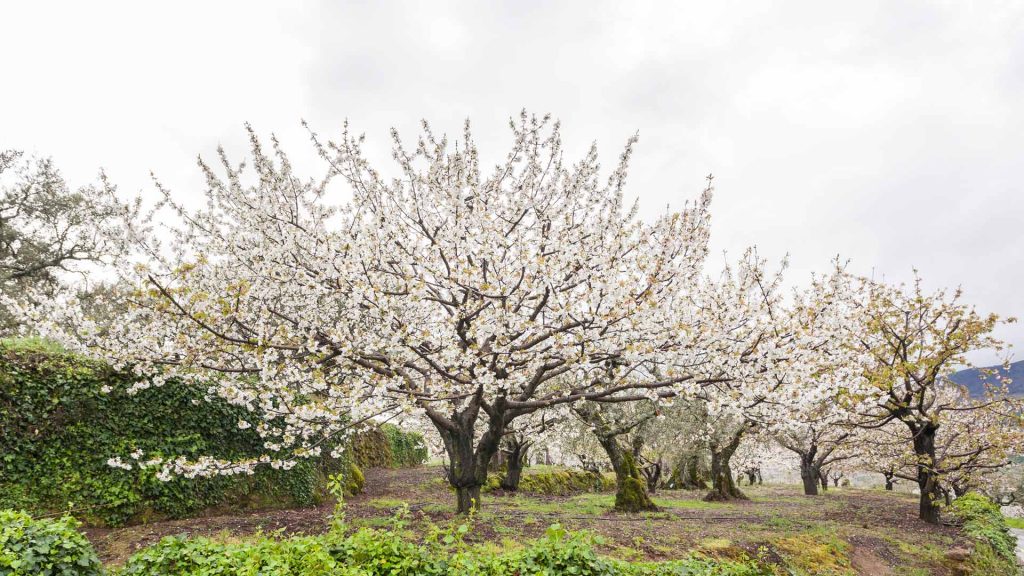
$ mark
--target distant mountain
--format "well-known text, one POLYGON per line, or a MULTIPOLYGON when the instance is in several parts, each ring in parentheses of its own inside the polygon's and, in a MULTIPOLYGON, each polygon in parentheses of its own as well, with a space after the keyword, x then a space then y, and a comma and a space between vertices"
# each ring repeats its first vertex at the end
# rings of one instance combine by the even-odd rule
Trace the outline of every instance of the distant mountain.
MULTIPOLYGON (((972 396, 979 396, 983 394, 984 386, 981 369, 975 368, 954 373, 949 379, 968 388, 972 396)), ((1013 381, 1009 386, 1010 393, 1014 395, 1024 395, 1024 360, 1010 364, 1008 372, 1001 366, 994 366, 986 369, 991 370, 997 370, 1000 377, 1009 377, 1013 381)), ((995 375, 985 377, 987 382, 994 382, 995 375)))

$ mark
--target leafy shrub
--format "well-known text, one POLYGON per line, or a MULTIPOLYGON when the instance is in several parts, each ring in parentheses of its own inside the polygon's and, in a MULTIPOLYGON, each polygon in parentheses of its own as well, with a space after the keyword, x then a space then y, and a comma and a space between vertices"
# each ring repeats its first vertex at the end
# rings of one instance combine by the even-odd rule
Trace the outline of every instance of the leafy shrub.
POLYGON ((100 561, 89 541, 77 530, 79 523, 71 517, 49 520, 44 519, 34 520, 27 513, 11 510, 0 510, 0 574, 15 576, 89 576, 102 574, 100 561))
POLYGON ((1018 574, 1015 554, 1016 540, 1010 533, 999 507, 987 497, 976 493, 969 493, 953 501, 950 507, 952 514, 962 525, 963 532, 973 540, 975 547, 968 561, 975 573, 996 576, 1018 574))
POLYGON ((508 569, 510 574, 524 573, 529 574, 577 574, 581 576, 596 576, 623 573, 614 561, 600 557, 593 551, 591 540, 582 534, 570 535, 557 524, 547 529, 546 537, 523 551, 508 558, 508 569))
POLYGON ((346 570, 330 553, 329 541, 324 537, 303 536, 280 540, 265 538, 259 539, 254 542, 221 544, 205 538, 188 539, 180 537, 166 537, 157 544, 142 550, 131 557, 121 572, 121 576, 176 575, 200 576, 256 574, 270 576, 284 575, 359 574, 364 572, 346 570))
POLYGON ((324 478, 341 464, 328 458, 317 461, 303 461, 290 470, 260 469, 252 476, 158 480, 154 471, 125 470, 109 467, 106 459, 140 450, 148 457, 208 455, 228 459, 249 457, 263 453, 263 442, 253 429, 241 430, 237 423, 250 414, 217 398, 196 402, 205 392, 194 386, 171 382, 130 395, 122 391, 133 381, 102 364, 36 344, 6 341, 0 344, 0 506, 41 511, 63 510, 70 504, 89 523, 116 525, 159 517, 181 517, 228 502, 251 507, 313 505, 322 499, 324 478))

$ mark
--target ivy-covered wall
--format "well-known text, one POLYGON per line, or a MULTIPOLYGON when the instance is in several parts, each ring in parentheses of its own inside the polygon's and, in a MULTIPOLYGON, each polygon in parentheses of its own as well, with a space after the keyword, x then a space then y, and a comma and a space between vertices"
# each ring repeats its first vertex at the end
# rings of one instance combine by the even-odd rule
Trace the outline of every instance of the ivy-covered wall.
MULTIPOLYGON (((70 509, 87 523, 116 525, 163 517, 184 517, 209 507, 249 508, 314 505, 324 497, 326 476, 340 471, 352 476, 350 458, 302 461, 290 470, 260 469, 254 476, 158 480, 153 471, 125 470, 108 466, 107 459, 140 450, 147 456, 207 456, 231 459, 262 454, 262 442, 252 429, 242 430, 236 425, 245 412, 220 400, 198 401, 203 392, 177 382, 145 389, 132 396, 123 392, 129 381, 108 367, 36 343, 0 342, 0 506, 46 512, 70 509)), ((368 465, 395 466, 395 453, 405 454, 400 443, 416 443, 416 435, 398 432, 399 442, 390 442, 391 431, 377 431, 386 441, 390 461, 368 465)))
POLYGON ((386 423, 380 426, 361 431, 353 436, 350 447, 352 456, 357 465, 363 468, 384 467, 390 468, 419 466, 426 462, 428 453, 425 442, 421 434, 402 430, 396 426, 386 423))

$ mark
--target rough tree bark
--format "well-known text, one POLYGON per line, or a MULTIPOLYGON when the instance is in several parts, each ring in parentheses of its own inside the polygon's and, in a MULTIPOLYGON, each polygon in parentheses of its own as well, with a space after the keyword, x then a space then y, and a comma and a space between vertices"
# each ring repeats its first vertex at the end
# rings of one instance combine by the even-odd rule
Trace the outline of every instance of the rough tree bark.
POLYGON ((940 500, 942 496, 938 476, 935 467, 936 456, 935 439, 938 426, 932 423, 928 423, 921 425, 911 426, 911 430, 914 435, 913 442, 914 450, 917 457, 917 480, 920 492, 919 507, 919 517, 926 522, 937 525, 940 521, 940 500))
POLYGON ((737 449, 746 430, 744 426, 724 445, 711 444, 711 466, 712 488, 703 499, 707 501, 724 501, 736 499, 749 499, 736 486, 730 464, 730 460, 737 449))
POLYGON ((957 499, 963 496, 970 490, 970 486, 963 484, 959 482, 950 482, 950 486, 953 494, 957 499))
POLYGON ((528 454, 529 442, 513 437, 508 440, 506 451, 505 449, 507 470, 500 484, 501 488, 508 491, 516 491, 519 485, 523 468, 528 454))
POLYGON ((487 420, 487 428, 478 441, 474 443, 475 427, 482 403, 479 393, 469 400, 466 406, 447 417, 428 410, 427 414, 437 429, 442 439, 448 458, 447 479, 456 492, 458 514, 466 514, 480 507, 480 492, 487 479, 489 464, 499 449, 501 439, 507 426, 504 407, 499 403, 492 407, 487 420))
POLYGON ((820 471, 817 467, 815 459, 816 447, 813 447, 809 452, 800 455, 800 470, 801 478, 805 495, 814 496, 819 495, 818 486, 818 480, 820 476, 820 471))
POLYGON ((622 448, 614 437, 599 437, 598 439, 608 456, 616 476, 616 487, 615 510, 625 512, 657 511, 657 507, 650 499, 632 453, 622 448))
POLYGON ((827 490, 829 473, 825 469, 836 462, 846 458, 846 456, 836 455, 836 451, 842 441, 847 438, 850 434, 843 434, 823 445, 818 442, 823 432, 811 427, 809 441, 781 436, 777 438, 779 443, 792 452, 798 455, 800 464, 800 473, 804 494, 810 496, 819 495, 819 490, 827 490))
POLYGON ((597 406, 584 403, 573 408, 577 415, 590 425, 593 433, 608 457, 616 476, 616 487, 615 510, 625 512, 656 511, 657 508, 650 498, 638 467, 633 452, 638 451, 642 444, 634 443, 629 449, 620 442, 620 437, 637 428, 656 414, 652 411, 638 416, 630 423, 614 426, 608 422, 597 406))
POLYGON ((674 469, 669 481, 670 486, 677 489, 688 490, 702 490, 707 489, 707 479, 701 463, 701 454, 694 452, 682 458, 674 469))
POLYGON ((659 460, 643 467, 641 471, 646 479, 648 491, 651 494, 656 493, 657 488, 661 480, 663 467, 663 462, 659 457, 659 460))

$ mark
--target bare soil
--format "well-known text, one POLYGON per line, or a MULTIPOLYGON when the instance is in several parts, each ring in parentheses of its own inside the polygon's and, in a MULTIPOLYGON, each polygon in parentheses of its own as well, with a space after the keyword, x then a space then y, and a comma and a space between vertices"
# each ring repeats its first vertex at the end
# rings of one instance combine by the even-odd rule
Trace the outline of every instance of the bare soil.
MULTIPOLYGON (((549 525, 559 523, 571 530, 587 530, 600 536, 600 552, 633 560, 662 560, 683 557, 695 550, 724 558, 745 554, 770 560, 806 548, 807 557, 796 560, 814 562, 814 542, 834 540, 845 550, 847 566, 842 573, 884 576, 891 574, 952 574, 954 569, 943 561, 945 551, 957 545, 960 537, 955 527, 927 525, 916 518, 917 504, 913 496, 899 493, 841 488, 816 497, 806 497, 797 486, 743 486, 751 500, 722 503, 704 503, 699 492, 660 491, 652 496, 662 511, 635 515, 612 512, 612 494, 585 494, 564 497, 493 493, 483 495, 483 506, 467 539, 472 542, 514 543, 541 536, 549 525)), ((324 532, 333 509, 333 502, 311 508, 235 513, 117 528, 92 528, 85 531, 106 563, 122 564, 133 552, 170 535, 209 536, 241 538, 258 533, 313 534, 324 532)), ((424 532, 428 524, 441 525, 465 520, 454 515, 455 498, 436 467, 366 470, 365 493, 346 501, 346 518, 353 527, 387 525, 398 511, 408 506, 407 527, 424 532)))

